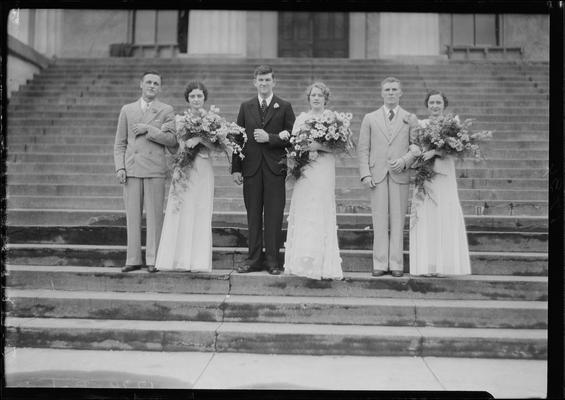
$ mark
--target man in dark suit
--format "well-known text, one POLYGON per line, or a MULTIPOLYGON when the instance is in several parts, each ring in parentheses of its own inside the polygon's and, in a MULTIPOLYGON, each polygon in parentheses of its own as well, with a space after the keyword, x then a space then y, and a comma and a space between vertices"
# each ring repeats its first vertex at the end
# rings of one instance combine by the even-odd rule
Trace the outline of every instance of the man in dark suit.
POLYGON ((249 253, 245 263, 238 267, 239 274, 267 269, 270 274, 277 275, 282 272, 279 257, 279 248, 281 241, 283 215, 285 204, 285 182, 286 168, 284 164, 285 148, 288 144, 288 139, 294 123, 295 116, 290 103, 274 95, 273 90, 276 84, 273 69, 269 66, 261 65, 254 70, 254 84, 259 95, 241 104, 237 120, 237 124, 245 128, 248 140, 244 150, 244 160, 235 155, 232 159, 232 176, 238 185, 243 184, 244 200, 247 212, 248 228, 248 243, 249 253), (263 238, 265 245, 265 252, 263 255, 263 238))

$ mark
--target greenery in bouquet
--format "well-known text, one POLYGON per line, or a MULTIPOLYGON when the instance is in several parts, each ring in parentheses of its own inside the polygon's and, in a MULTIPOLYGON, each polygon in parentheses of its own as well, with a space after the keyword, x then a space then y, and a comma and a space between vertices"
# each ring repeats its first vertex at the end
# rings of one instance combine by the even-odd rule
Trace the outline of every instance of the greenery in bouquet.
POLYGON ((473 132, 471 130, 473 119, 468 119, 461 121, 457 115, 447 114, 428 120, 422 121, 416 131, 413 142, 409 149, 416 155, 416 161, 411 167, 417 171, 414 180, 415 186, 419 193, 428 194, 424 184, 431 181, 438 173, 434 170, 434 157, 425 160, 423 155, 426 151, 433 150, 437 150, 442 156, 449 155, 461 158, 466 157, 471 157, 476 161, 484 160, 478 143, 492 137, 492 131, 485 130, 473 132))
POLYGON ((184 114, 175 116, 175 125, 174 130, 178 144, 178 151, 173 155, 172 167, 173 171, 172 176, 173 194, 177 195, 188 186, 189 176, 197 155, 205 148, 210 148, 216 151, 224 152, 229 159, 232 154, 244 159, 243 149, 247 141, 245 129, 232 122, 227 121, 219 115, 219 108, 212 105, 208 111, 202 108, 197 113, 187 110, 184 114), (197 137, 201 138, 202 142, 193 147, 187 146, 190 140, 197 137))
POLYGON ((325 110, 321 115, 309 117, 299 128, 292 133, 289 140, 291 145, 287 150, 287 160, 289 171, 289 177, 296 179, 300 178, 305 167, 311 162, 317 158, 318 152, 309 150, 311 143, 316 142, 320 143, 327 149, 334 153, 341 154, 345 153, 350 154, 353 148, 353 144, 351 139, 352 133, 350 126, 352 117, 352 113, 340 113, 329 110, 325 110))

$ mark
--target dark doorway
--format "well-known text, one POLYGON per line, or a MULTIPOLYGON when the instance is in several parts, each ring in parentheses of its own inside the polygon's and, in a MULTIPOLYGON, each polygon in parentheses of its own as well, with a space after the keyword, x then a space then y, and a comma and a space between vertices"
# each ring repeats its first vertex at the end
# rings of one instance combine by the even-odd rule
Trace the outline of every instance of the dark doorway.
POLYGON ((278 57, 312 57, 345 58, 349 57, 349 19, 348 13, 328 12, 279 12, 278 57))

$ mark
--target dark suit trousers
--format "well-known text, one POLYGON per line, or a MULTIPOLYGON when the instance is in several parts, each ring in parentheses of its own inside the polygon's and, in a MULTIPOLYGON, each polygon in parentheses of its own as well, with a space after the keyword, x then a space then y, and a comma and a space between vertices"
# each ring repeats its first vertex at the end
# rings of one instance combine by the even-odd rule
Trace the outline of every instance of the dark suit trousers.
POLYGON ((254 267, 264 266, 269 267, 280 267, 279 258, 282 231, 282 223, 285 204, 285 175, 275 175, 263 161, 255 174, 244 178, 243 187, 244 200, 247 212, 248 226, 249 231, 248 236, 249 253, 247 263, 254 267), (262 253, 264 237, 265 253, 264 259, 262 253), (264 231, 263 228, 263 210, 264 212, 264 231))

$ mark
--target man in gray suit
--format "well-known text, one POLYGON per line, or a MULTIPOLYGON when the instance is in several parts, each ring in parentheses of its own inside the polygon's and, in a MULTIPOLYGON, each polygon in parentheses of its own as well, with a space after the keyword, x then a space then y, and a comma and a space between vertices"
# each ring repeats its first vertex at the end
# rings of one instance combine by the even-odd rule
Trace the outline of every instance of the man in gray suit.
POLYGON ((390 270, 393 277, 403 276, 403 231, 408 201, 409 177, 408 167, 412 164, 415 158, 409 151, 410 127, 418 122, 416 117, 398 106, 402 94, 401 83, 398 79, 390 77, 383 80, 381 84, 381 95, 385 103, 381 108, 365 115, 362 122, 358 146, 361 181, 370 191, 374 237, 373 250, 373 276, 381 276, 390 270))
POLYGON ((166 120, 173 117, 173 108, 169 105, 159 102, 157 97, 161 90, 161 75, 155 71, 148 71, 142 75, 140 83, 142 94, 141 98, 134 102, 123 106, 120 112, 114 147, 114 159, 117 179, 123 185, 127 224, 127 257, 122 272, 127 272, 139 269, 143 266, 141 250, 141 225, 143 208, 145 204, 146 216, 146 265, 149 272, 156 272, 155 259, 163 223, 163 208, 165 193, 165 178, 167 170, 165 154, 166 147, 174 147, 177 143, 174 134, 161 132, 160 128, 166 120))

